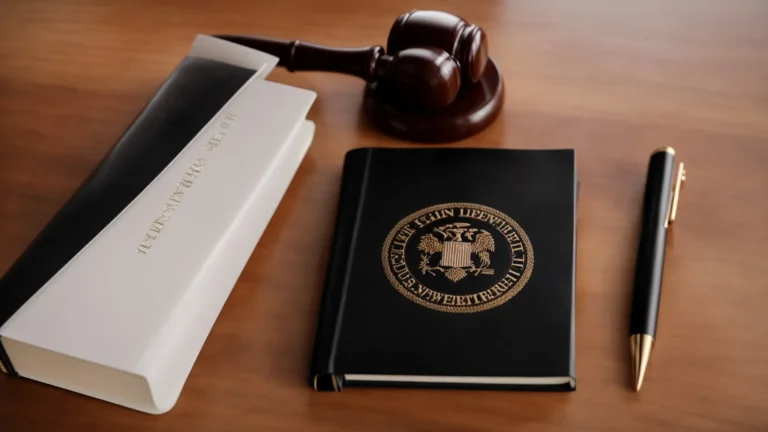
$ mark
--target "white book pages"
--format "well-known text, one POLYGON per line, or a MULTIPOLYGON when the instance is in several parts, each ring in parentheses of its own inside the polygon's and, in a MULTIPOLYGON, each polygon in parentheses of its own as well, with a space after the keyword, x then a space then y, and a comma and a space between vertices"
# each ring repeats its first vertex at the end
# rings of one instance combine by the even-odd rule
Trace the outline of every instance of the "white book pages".
MULTIPOLYGON (((255 75, 131 204, 52 278, 1 327, 2 342, 19 375, 156 415, 172 408, 214 322, 311 143, 315 126, 304 118, 316 96, 313 92, 266 81, 255 75)), ((243 55, 231 43, 199 36, 192 51, 201 54, 233 59, 248 57, 247 62, 263 60, 261 72, 273 67, 276 61, 243 55), (222 52, 214 49, 220 41, 222 52)))

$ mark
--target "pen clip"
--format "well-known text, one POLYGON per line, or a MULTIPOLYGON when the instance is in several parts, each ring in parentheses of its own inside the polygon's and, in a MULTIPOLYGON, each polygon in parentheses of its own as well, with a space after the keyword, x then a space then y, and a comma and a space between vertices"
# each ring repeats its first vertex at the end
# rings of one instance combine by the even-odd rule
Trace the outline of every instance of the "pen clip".
POLYGON ((667 220, 664 227, 667 227, 675 221, 676 217, 679 198, 682 184, 686 179, 686 173, 683 162, 680 162, 675 182, 673 186, 672 194, 670 199, 670 203, 667 220))

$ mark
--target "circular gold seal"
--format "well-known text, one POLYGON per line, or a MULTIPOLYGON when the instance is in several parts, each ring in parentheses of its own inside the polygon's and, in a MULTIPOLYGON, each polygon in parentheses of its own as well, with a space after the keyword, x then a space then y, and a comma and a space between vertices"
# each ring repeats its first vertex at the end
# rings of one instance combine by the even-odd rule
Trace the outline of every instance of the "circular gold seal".
POLYGON ((438 311, 454 313, 471 313, 487 310, 503 304, 520 292, 531 276, 534 262, 533 248, 527 235, 520 225, 504 213, 486 206, 469 203, 447 203, 423 209, 404 218, 392 229, 384 243, 382 254, 382 262, 386 275, 395 289, 410 300, 422 306, 438 311))

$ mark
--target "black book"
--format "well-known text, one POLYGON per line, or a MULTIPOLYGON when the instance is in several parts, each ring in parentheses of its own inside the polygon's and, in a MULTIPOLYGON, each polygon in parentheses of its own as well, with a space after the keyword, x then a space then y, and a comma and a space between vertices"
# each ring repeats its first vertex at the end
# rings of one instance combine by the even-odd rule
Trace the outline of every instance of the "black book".
POLYGON ((317 391, 340 391, 343 386, 374 386, 480 388, 571 391, 575 389, 575 330, 574 325, 577 181, 574 150, 439 149, 366 149, 351 150, 346 156, 334 239, 319 317, 309 381, 317 391))

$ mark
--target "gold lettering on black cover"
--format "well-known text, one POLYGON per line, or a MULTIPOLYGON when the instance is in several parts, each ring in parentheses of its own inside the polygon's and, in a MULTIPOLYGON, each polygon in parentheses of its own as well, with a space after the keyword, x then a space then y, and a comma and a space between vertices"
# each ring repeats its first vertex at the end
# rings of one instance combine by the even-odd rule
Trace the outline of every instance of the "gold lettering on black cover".
POLYGON ((386 275, 396 290, 415 303, 434 310, 453 313, 467 313, 478 312, 500 306, 519 293, 531 277, 533 266, 533 249, 529 238, 520 225, 504 213, 486 206, 468 203, 452 203, 430 207, 414 213, 400 221, 388 235, 382 251, 382 262, 386 275))

